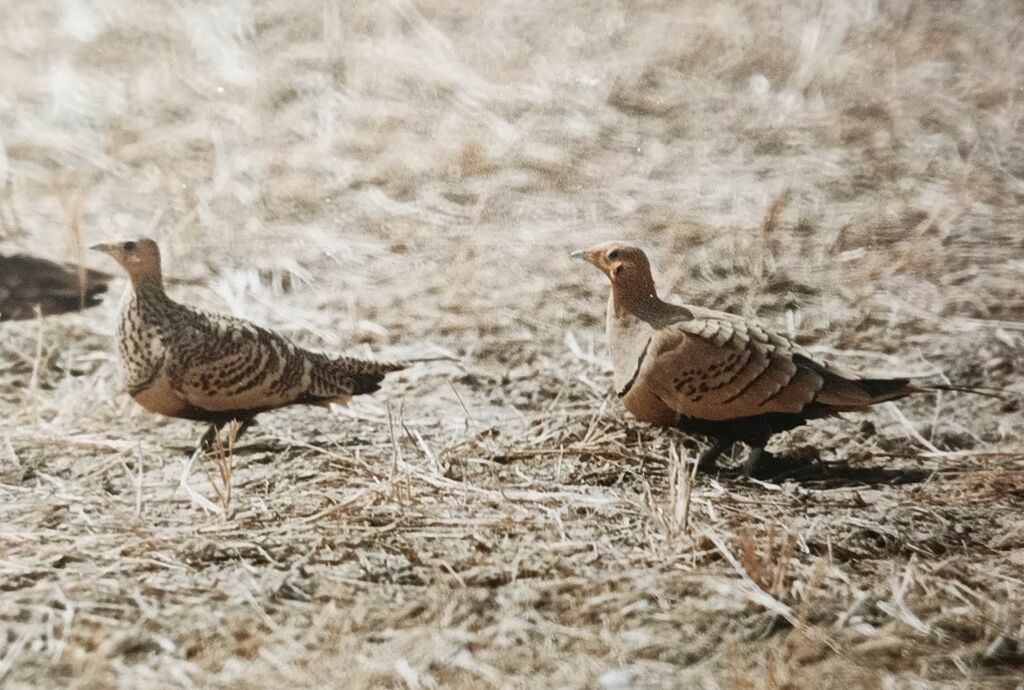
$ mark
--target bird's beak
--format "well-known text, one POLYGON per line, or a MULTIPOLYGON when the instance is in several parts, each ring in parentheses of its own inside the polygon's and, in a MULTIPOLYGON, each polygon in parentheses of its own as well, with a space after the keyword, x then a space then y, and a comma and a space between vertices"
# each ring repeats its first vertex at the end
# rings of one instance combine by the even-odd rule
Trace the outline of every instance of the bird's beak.
POLYGON ((597 255, 592 249, 586 249, 584 250, 578 250, 571 253, 569 257, 576 259, 580 259, 598 267, 597 260, 597 255))
POLYGON ((110 254, 110 245, 102 243, 98 243, 91 246, 88 249, 92 250, 110 254))

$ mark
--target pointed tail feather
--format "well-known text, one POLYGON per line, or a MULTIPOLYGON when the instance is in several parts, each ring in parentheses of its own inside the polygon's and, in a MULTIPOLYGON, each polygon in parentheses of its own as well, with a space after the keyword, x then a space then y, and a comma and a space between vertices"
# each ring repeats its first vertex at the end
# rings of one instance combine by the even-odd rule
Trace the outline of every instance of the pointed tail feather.
POLYGON ((1005 400, 1007 392, 987 387, 952 384, 942 375, 921 378, 907 377, 860 377, 852 372, 846 372, 823 364, 801 355, 795 355, 794 360, 798 365, 811 369, 820 375, 825 380, 813 402, 835 411, 855 411, 878 403, 899 399, 913 394, 938 391, 948 391, 965 393, 1005 400))
POLYGON ((838 411, 853 411, 884 402, 897 400, 910 395, 938 391, 948 391, 972 394, 1003 400, 1005 396, 1004 392, 983 387, 955 385, 906 377, 898 378, 872 378, 852 379, 833 375, 826 377, 826 383, 816 400, 838 411))
POLYGON ((407 365, 417 363, 426 363, 442 361, 458 362, 462 361, 460 358, 449 355, 440 355, 438 356, 417 358, 413 358, 401 360, 402 364, 407 365))
POLYGON ((959 385, 947 383, 945 379, 927 378, 923 379, 903 378, 860 379, 855 382, 864 388, 872 397, 871 404, 900 398, 911 394, 940 391, 956 392, 977 395, 1001 400, 1005 399, 1005 392, 998 389, 976 386, 959 385))
POLYGON ((416 358, 399 361, 378 361, 346 356, 332 357, 318 355, 313 371, 313 380, 309 394, 316 399, 338 402, 334 399, 372 393, 378 390, 386 375, 403 370, 416 363, 449 360, 454 358, 442 357, 416 358))
POLYGON ((999 389, 979 386, 969 386, 941 383, 922 383, 918 384, 921 391, 946 391, 963 393, 981 396, 1001 400, 1006 400, 1008 392, 999 389))
POLYGON ((1001 400, 1005 399, 1005 394, 1001 390, 977 386, 967 386, 946 383, 944 379, 939 381, 932 378, 920 379, 915 379, 909 378, 879 378, 859 379, 855 383, 866 391, 871 397, 871 404, 898 399, 912 394, 941 391, 957 392, 982 396, 1001 400))
POLYGON ((822 369, 818 371, 824 380, 823 385, 815 397, 815 402, 835 411, 856 411, 881 402, 898 399, 921 391, 907 378, 855 378, 822 369))

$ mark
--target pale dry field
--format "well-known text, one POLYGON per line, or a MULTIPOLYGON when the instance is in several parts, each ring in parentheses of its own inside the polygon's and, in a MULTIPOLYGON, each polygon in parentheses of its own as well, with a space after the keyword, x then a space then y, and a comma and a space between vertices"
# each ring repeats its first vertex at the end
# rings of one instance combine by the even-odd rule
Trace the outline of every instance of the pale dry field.
POLYGON ((653 2, 129 2, 125 0, 0 1, 0 247, 116 270, 80 245, 146 233, 162 241, 172 295, 282 329, 308 345, 389 358, 452 355, 457 361, 418 365, 347 409, 266 413, 229 460, 190 465, 186 451, 202 429, 144 413, 119 389, 111 337, 121 283, 102 307, 80 314, 0 325, 0 684, 5 687, 822 688, 1020 687, 1024 658, 1024 421, 1019 400, 931 395, 798 430, 774 442, 795 470, 775 483, 689 478, 682 460, 700 451, 700 441, 634 424, 613 397, 602 337, 606 280, 567 252, 604 239, 630 239, 650 250, 661 290, 671 297, 751 315, 857 367, 931 373, 1024 395, 1024 5, 1009 1, 653 2))

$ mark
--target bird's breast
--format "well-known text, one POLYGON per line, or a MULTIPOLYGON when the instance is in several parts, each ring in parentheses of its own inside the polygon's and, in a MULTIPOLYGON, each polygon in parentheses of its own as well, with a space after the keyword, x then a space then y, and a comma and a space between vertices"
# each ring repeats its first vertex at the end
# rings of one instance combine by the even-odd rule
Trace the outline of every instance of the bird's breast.
POLYGON ((117 330, 118 353, 125 386, 134 395, 134 391, 148 388, 163 373, 167 352, 159 329, 148 322, 133 295, 129 295, 123 303, 121 315, 117 330))
POLYGON ((655 331, 646 323, 636 318, 617 318, 610 311, 607 323, 607 337, 609 353, 613 367, 613 377, 615 390, 621 394, 624 390, 631 387, 643 363, 648 343, 655 331))
POLYGON ((640 380, 634 384, 621 399, 626 409, 639 421, 659 426, 675 426, 680 416, 669 407, 651 391, 650 387, 640 380))

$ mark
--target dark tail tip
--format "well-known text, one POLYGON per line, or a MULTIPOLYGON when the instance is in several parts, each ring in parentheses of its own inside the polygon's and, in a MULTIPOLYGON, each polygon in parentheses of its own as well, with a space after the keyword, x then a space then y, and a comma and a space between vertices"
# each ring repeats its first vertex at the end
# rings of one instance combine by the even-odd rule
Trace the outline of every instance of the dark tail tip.
POLYGON ((906 378, 881 378, 877 379, 860 379, 855 382, 860 386, 873 398, 888 398, 891 396, 899 396, 909 394, 913 392, 910 379, 906 378))

